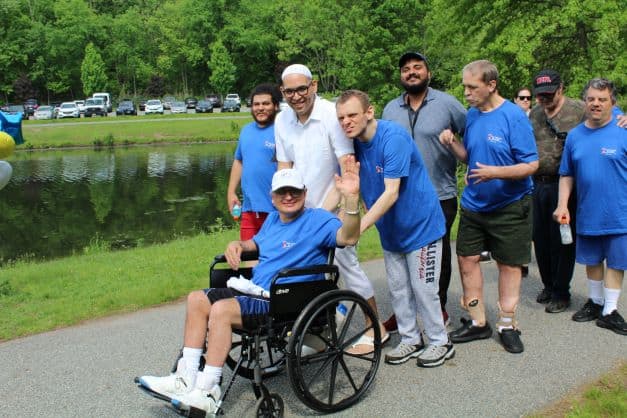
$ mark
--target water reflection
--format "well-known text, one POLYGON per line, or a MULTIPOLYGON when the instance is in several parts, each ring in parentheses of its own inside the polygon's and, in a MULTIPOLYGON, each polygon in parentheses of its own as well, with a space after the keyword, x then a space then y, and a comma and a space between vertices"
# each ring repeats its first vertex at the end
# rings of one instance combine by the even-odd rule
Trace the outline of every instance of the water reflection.
POLYGON ((96 151, 84 150, 45 151, 14 154, 10 160, 14 170, 12 180, 0 193, 0 264, 15 258, 31 257, 37 259, 50 258, 83 252, 85 248, 99 241, 116 248, 132 247, 142 243, 164 242, 177 236, 194 234, 221 222, 230 223, 225 200, 228 175, 232 162, 233 144, 205 144, 147 147, 96 151))

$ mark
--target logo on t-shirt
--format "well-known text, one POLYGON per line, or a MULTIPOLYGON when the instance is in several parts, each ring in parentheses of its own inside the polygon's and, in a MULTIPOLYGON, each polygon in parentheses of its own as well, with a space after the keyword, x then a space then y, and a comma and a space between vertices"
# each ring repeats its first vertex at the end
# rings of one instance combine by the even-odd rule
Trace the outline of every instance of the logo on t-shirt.
POLYGON ((264 147, 271 149, 275 149, 275 144, 267 140, 265 141, 264 142, 264 147))
POLYGON ((601 155, 609 156, 613 156, 616 155, 617 150, 616 149, 612 149, 603 147, 601 149, 601 155))
POLYGON ((488 134, 487 139, 489 142, 496 143, 501 143, 503 140, 504 139, 500 137, 492 134, 488 134))
POLYGON ((283 240, 282 245, 281 243, 282 248, 288 249, 286 248, 290 248, 295 244, 294 242, 284 241, 283 240))
POLYGON ((376 173, 380 174, 384 172, 383 167, 382 167, 379 165, 375 165, 375 169, 376 173))

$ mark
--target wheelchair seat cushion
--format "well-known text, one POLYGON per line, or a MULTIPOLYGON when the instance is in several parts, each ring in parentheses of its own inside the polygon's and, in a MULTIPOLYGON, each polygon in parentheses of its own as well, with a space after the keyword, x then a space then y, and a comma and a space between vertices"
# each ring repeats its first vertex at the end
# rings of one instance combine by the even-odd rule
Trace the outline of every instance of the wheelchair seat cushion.
POLYGON ((255 329, 266 324, 268 319, 268 315, 270 304, 268 299, 249 295, 242 293, 230 288, 209 288, 204 290, 209 300, 212 305, 220 300, 232 298, 236 299, 239 304, 242 320, 242 324, 245 329, 255 329))

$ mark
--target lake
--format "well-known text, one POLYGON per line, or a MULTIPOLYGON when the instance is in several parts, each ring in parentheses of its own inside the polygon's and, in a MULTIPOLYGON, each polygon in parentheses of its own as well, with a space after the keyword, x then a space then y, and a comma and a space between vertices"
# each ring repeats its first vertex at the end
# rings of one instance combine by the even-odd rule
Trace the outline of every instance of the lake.
POLYGON ((233 224, 226 205, 226 192, 235 143, 176 145, 139 147, 17 152, 6 160, 13 166, 13 175, 8 185, 0 191, 0 264, 17 259, 47 259, 83 253, 91 248, 121 249, 162 242, 233 224))

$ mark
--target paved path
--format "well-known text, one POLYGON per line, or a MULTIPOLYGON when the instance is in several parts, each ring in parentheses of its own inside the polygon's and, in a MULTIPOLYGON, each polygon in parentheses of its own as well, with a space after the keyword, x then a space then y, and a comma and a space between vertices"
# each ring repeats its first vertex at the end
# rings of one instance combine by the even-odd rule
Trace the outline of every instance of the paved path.
MULTIPOLYGON (((586 289, 584 269, 578 265, 573 282, 573 306, 563 314, 546 314, 534 299, 541 287, 536 266, 531 264, 529 277, 524 280, 519 315, 526 351, 520 355, 506 354, 495 338, 457 345, 457 356, 440 368, 418 369, 412 360, 398 367, 381 364, 375 383, 365 398, 351 409, 335 415, 345 417, 404 416, 425 417, 516 417, 531 413, 560 398, 579 385, 593 380, 627 358, 627 339, 589 323, 576 323, 569 320, 572 313, 585 302, 586 289)), ((145 374, 161 374, 169 370, 181 342, 184 304, 178 303, 130 314, 92 321, 81 325, 0 344, 0 417, 177 417, 163 403, 140 392, 133 383, 134 376, 145 374)), ((239 380, 234 386, 225 405, 227 416, 253 416, 255 399, 247 381, 239 380)), ((269 380, 271 390, 280 392, 286 401, 286 416, 315 416, 315 412, 304 407, 293 395, 286 374, 269 380)), ((377 288, 378 304, 385 318, 390 312, 382 260, 362 265, 377 288)), ((486 280, 489 320, 494 323, 496 291, 496 265, 491 262, 482 264, 486 280)), ((461 290, 458 273, 455 269, 449 299, 453 326, 457 326, 461 313, 457 303, 461 290)), ((619 303, 625 313, 627 302, 624 292, 619 303)))

